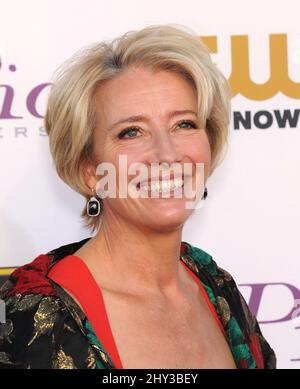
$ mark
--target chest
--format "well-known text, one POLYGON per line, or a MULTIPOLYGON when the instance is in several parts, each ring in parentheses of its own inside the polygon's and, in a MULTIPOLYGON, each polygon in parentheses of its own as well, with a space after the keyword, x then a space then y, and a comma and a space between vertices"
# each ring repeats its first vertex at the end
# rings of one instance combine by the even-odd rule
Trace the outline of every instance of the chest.
POLYGON ((193 305, 180 301, 176 304, 169 304, 165 302, 155 301, 147 303, 135 300, 120 298, 104 292, 103 297, 109 322, 120 357, 124 368, 164 368, 168 369, 193 368, 236 368, 230 350, 226 340, 211 312, 203 301, 198 301, 193 305))

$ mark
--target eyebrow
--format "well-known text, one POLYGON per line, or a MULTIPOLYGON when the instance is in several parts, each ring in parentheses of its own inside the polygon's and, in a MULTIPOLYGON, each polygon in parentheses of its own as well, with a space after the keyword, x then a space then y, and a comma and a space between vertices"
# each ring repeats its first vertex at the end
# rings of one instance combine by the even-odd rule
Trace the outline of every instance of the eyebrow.
MULTIPOLYGON (((136 116, 131 116, 127 118, 122 119, 113 124, 108 130, 109 131, 113 130, 117 125, 124 123, 130 122, 134 122, 149 121, 149 117, 145 115, 134 115, 136 116)), ((188 110, 177 110, 169 112, 167 116, 169 120, 170 119, 173 118, 173 117, 185 114, 193 114, 197 116, 197 114, 195 111, 186 109, 188 110)))

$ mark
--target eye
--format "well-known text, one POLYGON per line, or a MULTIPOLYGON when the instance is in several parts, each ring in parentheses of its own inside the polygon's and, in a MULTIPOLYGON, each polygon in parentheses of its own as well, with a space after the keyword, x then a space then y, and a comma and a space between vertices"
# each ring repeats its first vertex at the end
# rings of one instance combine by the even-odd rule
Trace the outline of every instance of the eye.
POLYGON ((184 126, 182 127, 180 128, 192 128, 196 129, 198 127, 196 123, 192 121, 188 120, 186 120, 181 122, 177 125, 180 126, 184 126))
POLYGON ((127 138, 135 138, 137 133, 139 130, 139 128, 135 127, 131 127, 123 130, 118 134, 118 138, 120 139, 127 138), (126 136, 127 135, 129 136, 126 136))

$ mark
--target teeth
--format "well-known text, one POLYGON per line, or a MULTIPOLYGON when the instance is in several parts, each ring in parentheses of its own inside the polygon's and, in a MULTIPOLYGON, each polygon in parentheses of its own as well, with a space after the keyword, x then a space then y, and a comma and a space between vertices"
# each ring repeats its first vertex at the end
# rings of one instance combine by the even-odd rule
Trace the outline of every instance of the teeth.
POLYGON ((176 179, 167 181, 158 181, 149 185, 147 183, 143 184, 140 185, 140 188, 145 191, 155 193, 161 192, 164 193, 168 193, 168 192, 181 187, 183 185, 183 181, 180 177, 176 179))
POLYGON ((175 179, 174 182, 174 187, 177 188, 181 187, 183 185, 183 181, 180 177, 179 179, 175 179))

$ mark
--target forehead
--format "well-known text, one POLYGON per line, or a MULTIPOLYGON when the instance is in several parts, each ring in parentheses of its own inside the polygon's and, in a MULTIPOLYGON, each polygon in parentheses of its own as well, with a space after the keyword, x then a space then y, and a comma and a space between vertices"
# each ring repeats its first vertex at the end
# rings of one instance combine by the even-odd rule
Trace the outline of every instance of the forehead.
POLYGON ((196 92, 190 83, 181 75, 174 72, 166 71, 155 71, 150 70, 137 68, 139 69, 129 69, 120 75, 106 82, 99 87, 95 95, 95 101, 97 116, 100 115, 103 119, 107 118, 111 115, 119 117, 120 115, 127 114, 133 115, 143 113, 163 113, 164 111, 182 109, 196 109, 197 99, 196 92))

